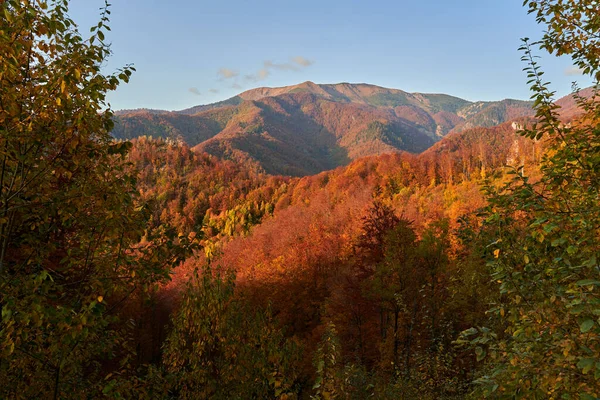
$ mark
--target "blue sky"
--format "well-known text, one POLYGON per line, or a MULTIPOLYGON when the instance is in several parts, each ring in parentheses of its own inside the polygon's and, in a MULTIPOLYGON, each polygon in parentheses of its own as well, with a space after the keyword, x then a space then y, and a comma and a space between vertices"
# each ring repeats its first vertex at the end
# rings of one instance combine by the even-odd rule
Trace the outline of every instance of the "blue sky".
MULTIPOLYGON (((445 93, 471 100, 528 99, 529 92, 518 49, 521 37, 540 38, 543 30, 522 6, 522 0, 307 0, 301 1, 275 0, 113 0, 109 39, 114 53, 105 68, 108 73, 128 63, 134 63, 137 70, 129 84, 122 86, 108 97, 113 109, 144 107, 175 110, 222 100, 253 87, 292 85, 309 80, 318 83, 368 83, 414 92, 445 93)), ((550 56, 539 51, 546 76, 559 96, 569 93, 572 80, 579 80, 582 87, 590 83, 587 79, 566 73, 573 68, 569 59, 550 56)), ((84 32, 97 22, 102 0, 72 0, 70 14, 84 32)))

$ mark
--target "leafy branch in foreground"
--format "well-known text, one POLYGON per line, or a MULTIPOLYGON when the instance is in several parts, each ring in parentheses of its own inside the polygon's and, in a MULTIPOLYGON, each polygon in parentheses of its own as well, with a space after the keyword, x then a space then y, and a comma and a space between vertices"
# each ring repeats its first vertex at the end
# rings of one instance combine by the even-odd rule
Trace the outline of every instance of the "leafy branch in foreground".
POLYGON ((576 1, 550 0, 525 0, 522 5, 527 6, 529 13, 534 14, 538 23, 546 25, 547 29, 540 43, 542 48, 551 54, 562 55, 570 55, 575 64, 580 68, 583 74, 592 76, 596 81, 600 80, 600 39, 600 2, 593 0, 576 1))
MULTIPOLYGON (((493 278, 499 285, 501 300, 492 311, 498 321, 497 329, 472 329, 463 333, 462 339, 475 346, 478 359, 489 358, 489 371, 480 380, 486 395, 496 398, 570 398, 592 399, 600 396, 600 265, 600 197, 600 105, 597 86, 588 99, 574 94, 583 114, 567 125, 559 120, 548 84, 542 81, 542 74, 525 38, 523 50, 535 102, 537 122, 521 133, 528 138, 546 141, 547 149, 541 164, 542 177, 537 182, 525 175, 522 169, 515 170, 513 179, 500 190, 489 189, 486 229, 496 233, 493 243, 488 244, 488 264, 493 278)), ((600 56, 596 52, 577 55, 595 63, 600 56)), ((576 43, 591 52, 595 48, 586 42, 576 43)), ((552 38, 556 26, 551 26, 545 40, 552 38)))
POLYGON ((126 324, 116 324, 121 309, 131 296, 138 296, 169 277, 169 270, 184 256, 188 240, 167 227, 147 225, 149 211, 137 201, 135 173, 125 158, 131 143, 114 141, 109 134, 113 125, 105 94, 128 80, 134 69, 129 65, 113 75, 103 75, 99 69, 111 52, 105 41, 109 11, 106 3, 100 21, 89 38, 84 38, 68 15, 68 1, 27 1, 9 0, 0 3, 0 311, 0 394, 1 398, 82 398, 101 391, 104 371, 125 372, 128 367, 130 334, 126 324))

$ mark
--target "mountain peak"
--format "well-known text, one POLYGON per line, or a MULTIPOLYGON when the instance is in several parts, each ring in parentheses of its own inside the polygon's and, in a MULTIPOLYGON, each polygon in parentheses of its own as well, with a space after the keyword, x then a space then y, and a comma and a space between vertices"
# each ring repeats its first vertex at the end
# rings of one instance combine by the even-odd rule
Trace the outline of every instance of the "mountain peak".
POLYGON ((509 101, 473 103, 450 95, 414 93, 362 83, 317 84, 307 81, 291 86, 270 88, 264 87, 249 90, 222 102, 173 113, 140 115, 136 114, 119 116, 114 133, 119 138, 130 138, 140 134, 181 139, 198 150, 220 157, 250 160, 259 164, 269 173, 292 175, 306 175, 337 167, 363 156, 399 151, 422 152, 449 132, 477 126, 493 126, 509 120, 532 115, 531 103, 509 101))
POLYGON ((365 83, 353 83, 343 82, 331 84, 317 84, 311 81, 307 81, 296 85, 280 87, 262 87, 246 91, 238 95, 238 99, 256 101, 265 98, 297 93, 308 93, 324 99, 338 102, 368 105, 378 107, 387 107, 392 108, 400 106, 411 106, 424 107, 433 112, 444 111, 455 112, 459 109, 470 104, 472 102, 452 96, 440 94, 411 93, 396 89, 392 89, 365 83))
POLYGON ((259 100, 265 97, 272 97, 290 93, 303 92, 313 93, 321 96, 325 96, 328 94, 320 87, 322 86, 310 81, 308 81, 295 85, 280 87, 261 87, 249 90, 239 94, 239 97, 245 100, 259 100))

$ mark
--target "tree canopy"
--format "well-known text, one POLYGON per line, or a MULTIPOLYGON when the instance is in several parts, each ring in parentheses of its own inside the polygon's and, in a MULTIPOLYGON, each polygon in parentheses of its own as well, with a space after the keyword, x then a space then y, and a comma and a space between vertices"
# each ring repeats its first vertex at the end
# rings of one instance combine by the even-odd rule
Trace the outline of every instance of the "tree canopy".
MULTIPOLYGON (((5 0, 0 7, 0 398, 162 398, 395 399, 532 398, 591 399, 600 397, 600 107, 597 84, 588 97, 574 95, 581 114, 567 120, 561 117, 529 39, 521 47, 535 106, 535 118, 487 129, 478 128, 443 139, 442 144, 419 156, 403 153, 357 160, 347 167, 299 179, 261 174, 254 166, 205 155, 175 141, 141 138, 130 143, 112 138, 113 118, 106 96, 135 72, 131 65, 107 75, 102 70, 108 56, 109 4, 101 9, 99 22, 86 37, 68 16, 68 0, 5 0)), ((566 55, 599 83, 599 1, 526 0, 524 4, 547 29, 539 45, 552 54, 566 55)))
POLYGON ((0 398, 64 397, 84 397, 103 390, 104 380, 99 374, 109 362, 113 371, 127 371, 129 334, 127 325, 117 324, 124 300, 150 290, 156 283, 168 278, 170 269, 183 255, 183 239, 169 227, 148 225, 148 209, 137 200, 136 175, 126 158, 131 143, 114 141, 110 135, 112 120, 105 94, 129 79, 134 68, 127 66, 112 75, 104 75, 100 69, 110 51, 105 39, 109 12, 108 5, 103 9, 100 20, 86 39, 68 16, 68 1, 28 1, 11 0, 0 3, 0 307, 2 311, 0 330, 0 398))

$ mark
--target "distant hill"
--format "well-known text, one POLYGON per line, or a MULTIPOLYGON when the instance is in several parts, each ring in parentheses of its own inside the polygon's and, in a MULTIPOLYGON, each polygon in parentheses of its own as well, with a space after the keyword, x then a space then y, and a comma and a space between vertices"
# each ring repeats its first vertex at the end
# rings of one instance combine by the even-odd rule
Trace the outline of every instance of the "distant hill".
POLYGON ((290 93, 277 96, 245 101, 239 106, 238 111, 223 130, 212 138, 197 145, 195 149, 226 158, 243 158, 247 156, 258 161, 268 173, 292 175, 309 175, 347 164, 352 160, 363 156, 403 150, 418 153, 429 147, 435 142, 421 127, 397 116, 392 110, 379 109, 359 104, 346 104, 328 100, 309 93, 290 93))
MULTIPOLYGON (((575 95, 568 95, 556 101, 556 105, 560 106, 559 112, 562 118, 570 119, 574 117, 581 112, 578 106, 575 95)), ((583 89, 579 91, 578 96, 587 99, 594 95, 594 87, 588 87, 590 88, 583 89)))
POLYGON ((300 176, 313 174, 347 164, 352 160, 365 156, 401 151, 420 153, 451 132, 476 127, 491 127, 514 119, 533 115, 530 101, 506 100, 494 102, 472 102, 445 94, 412 93, 365 84, 319 84, 305 82, 299 85, 277 88, 260 88, 249 90, 225 101, 174 112, 155 110, 133 110, 116 113, 114 137, 127 139, 144 136, 178 139, 199 150, 227 159, 258 162, 267 173, 300 176))

